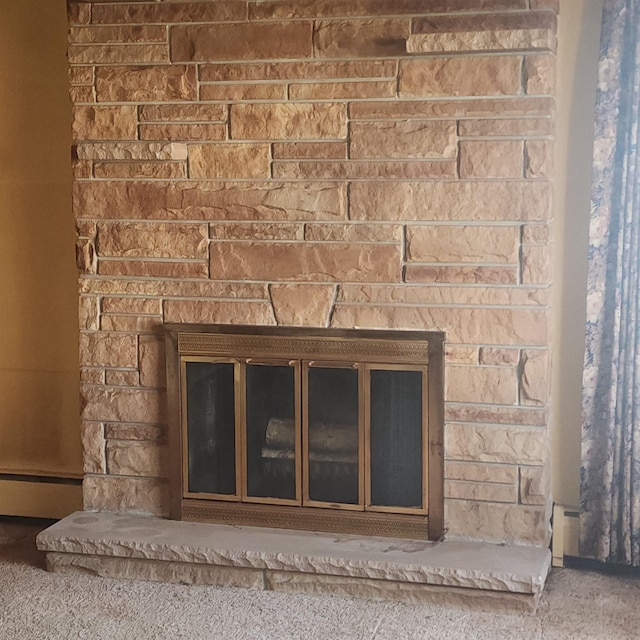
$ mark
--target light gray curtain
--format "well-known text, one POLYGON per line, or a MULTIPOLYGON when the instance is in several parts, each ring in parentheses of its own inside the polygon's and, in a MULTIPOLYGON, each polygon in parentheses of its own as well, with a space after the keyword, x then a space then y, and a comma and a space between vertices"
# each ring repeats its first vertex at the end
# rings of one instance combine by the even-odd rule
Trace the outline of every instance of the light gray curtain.
POLYGON ((640 183, 637 148, 640 110, 640 0, 604 0, 596 110, 594 160, 590 232, 586 348, 584 372, 580 526, 580 552, 582 556, 608 562, 640 566, 640 183))

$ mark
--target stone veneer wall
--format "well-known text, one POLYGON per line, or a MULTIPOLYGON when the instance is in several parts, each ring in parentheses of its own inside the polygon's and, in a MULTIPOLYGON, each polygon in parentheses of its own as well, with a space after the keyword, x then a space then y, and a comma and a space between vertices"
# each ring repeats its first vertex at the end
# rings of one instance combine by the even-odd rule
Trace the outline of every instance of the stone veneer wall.
POLYGON ((551 193, 556 0, 247 0, 73 2, 69 2, 71 95, 74 105, 74 205, 78 230, 86 509, 166 514, 166 463, 162 321, 439 330, 446 331, 446 520, 449 535, 547 544, 549 532, 548 409, 551 193))

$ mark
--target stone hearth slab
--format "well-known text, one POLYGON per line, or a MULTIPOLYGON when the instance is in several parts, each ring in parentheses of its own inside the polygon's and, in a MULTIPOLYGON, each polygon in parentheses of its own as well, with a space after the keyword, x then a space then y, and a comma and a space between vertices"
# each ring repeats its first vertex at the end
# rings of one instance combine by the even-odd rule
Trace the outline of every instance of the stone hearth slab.
POLYGON ((172 521, 153 517, 101 512, 76 512, 40 533, 37 539, 38 549, 47 552, 48 569, 62 572, 91 572, 101 576, 316 593, 328 593, 372 598, 526 610, 535 609, 550 567, 551 555, 546 548, 457 541, 431 542, 400 539, 172 521))

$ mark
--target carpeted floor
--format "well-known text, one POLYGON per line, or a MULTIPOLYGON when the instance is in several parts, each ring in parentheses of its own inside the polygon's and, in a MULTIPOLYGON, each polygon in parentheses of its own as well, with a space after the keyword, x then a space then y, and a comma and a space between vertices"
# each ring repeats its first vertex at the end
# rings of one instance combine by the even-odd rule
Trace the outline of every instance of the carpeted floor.
POLYGON ((553 571, 537 614, 493 614, 433 606, 372 602, 336 597, 316 597, 230 588, 172 585, 103 579, 90 576, 66 576, 47 573, 43 569, 43 556, 35 550, 34 537, 44 524, 0 520, 0 640, 23 640, 57 639, 118 640, 236 639, 319 640, 496 640, 553 640, 568 639, 637 640, 640 636, 640 578, 604 576, 598 573, 564 569, 553 571))

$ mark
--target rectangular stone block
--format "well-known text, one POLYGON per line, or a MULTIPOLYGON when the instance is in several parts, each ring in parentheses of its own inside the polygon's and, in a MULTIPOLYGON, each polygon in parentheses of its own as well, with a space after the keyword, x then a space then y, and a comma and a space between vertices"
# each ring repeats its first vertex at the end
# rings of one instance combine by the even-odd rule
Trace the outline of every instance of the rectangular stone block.
POLYGON ((552 277, 552 260, 550 247, 546 245, 524 245, 521 258, 522 278, 522 283, 526 285, 550 285, 552 277))
POLYGON ((150 333, 155 332, 162 327, 162 316, 147 316, 117 315, 105 314, 101 316, 100 329, 104 331, 140 333, 150 333))
POLYGON ((232 24, 184 25, 172 27, 170 35, 171 62, 199 62, 233 60, 285 59, 309 58, 312 54, 312 22, 273 23, 265 24, 244 22, 232 24))
POLYGON ((187 144, 169 143, 160 142, 156 143, 144 142, 111 142, 105 143, 95 142, 78 144, 75 149, 79 159, 84 160, 173 160, 178 161, 187 159, 187 144))
POLYGON ((544 29, 501 29, 446 33, 413 34, 407 40, 407 52, 413 54, 424 54, 442 52, 459 52, 480 51, 485 52, 496 51, 534 51, 547 50, 554 51, 556 47, 555 37, 552 31, 544 29))
POLYGON ((549 466, 548 464, 543 467, 533 466, 520 466, 519 499, 521 504, 546 506, 551 494, 549 466))
POLYGON ((478 348, 473 346, 464 346, 447 344, 444 354, 445 361, 445 365, 454 364, 478 365, 478 348))
POLYGON ((223 280, 310 281, 367 282, 400 282, 400 245, 384 245, 333 243, 317 243, 213 242, 210 249, 211 258, 210 267, 212 278, 223 280))
POLYGON ((332 20, 315 22, 313 38, 315 56, 323 58, 376 57, 400 56, 406 54, 405 43, 410 34, 410 19, 370 19, 368 20, 332 20))
POLYGON ((92 20, 93 24, 128 24, 135 23, 156 24, 192 22, 219 22, 241 20, 245 20, 247 16, 246 6, 242 2, 219 0, 213 2, 178 2, 150 4, 146 3, 98 4, 93 5, 92 20))
POLYGON ((522 230, 522 244, 546 244, 550 242, 552 229, 550 225, 534 224, 536 225, 523 225, 522 230))
POLYGON ((498 366, 514 366, 518 364, 520 357, 520 351, 516 349, 481 347, 479 353, 479 363, 483 365, 498 366))
POLYGON ((96 103, 94 88, 91 86, 86 86, 69 86, 69 97, 72 104, 91 103, 96 103))
POLYGON ((86 475, 83 481, 83 488, 84 506, 86 510, 109 511, 119 513, 125 513, 164 516, 168 515, 168 489, 166 480, 158 478, 126 477, 91 475, 86 475))
POLYGON ((79 2, 67 2, 67 16, 69 24, 72 25, 88 24, 91 20, 91 5, 79 2))
POLYGON ((460 402, 508 405, 515 404, 518 398, 518 392, 515 368, 477 366, 451 365, 447 370, 445 382, 445 400, 451 402, 460 402))
POLYGON ((121 257, 172 258, 206 258, 208 254, 208 227, 202 224, 140 223, 116 222, 118 223, 98 223, 98 251, 100 256, 121 257))
POLYGON ((174 162, 96 162, 93 167, 93 177, 103 179, 182 179, 186 178, 186 164, 174 162))
POLYGON ((139 386, 139 373, 135 370, 109 369, 105 371, 105 384, 108 386, 114 386, 135 387, 139 386))
POLYGON ((120 423, 109 423, 105 425, 105 437, 108 439, 145 441, 165 443, 166 439, 166 427, 159 425, 131 424, 120 423))
POLYGON ((313 159, 347 159, 347 142, 294 142, 288 143, 284 143, 274 143, 272 146, 274 159, 298 159, 302 160, 313 159))
POLYGON ((275 320, 271 303, 266 301, 226 300, 165 300, 164 305, 164 318, 165 322, 217 324, 275 325, 275 320))
POLYGON ((191 178, 202 179, 215 179, 268 178, 270 174, 270 145, 257 143, 247 144, 235 143, 233 144, 192 144, 188 145, 189 155, 189 170, 191 178))
POLYGON ((444 486, 445 498, 490 502, 516 503, 518 496, 517 485, 513 485, 484 482, 476 482, 456 481, 446 480, 444 486))
POLYGON ((459 143, 459 170, 461 179, 474 178, 524 178, 524 142, 515 140, 503 141, 466 140, 459 143))
MULTIPOLYGON (((209 271, 207 262, 172 262, 141 260, 100 259, 98 267, 98 274, 102 276, 147 277, 157 277, 181 279, 186 278, 208 278, 209 271)), ((136 327, 141 327, 136 322, 136 327)), ((145 326, 148 321, 144 320, 145 326)), ((102 325, 103 330, 106 325, 102 325)))
POLYGON ((82 419, 90 421, 102 421, 157 424, 165 421, 166 405, 165 394, 157 390, 141 389, 121 389, 84 386, 81 390, 82 419))
POLYGON ((107 468, 110 475, 146 477, 166 477, 168 473, 166 461, 166 446, 154 443, 131 440, 107 440, 106 447, 107 468))
POLYGON ((137 341, 135 335, 122 335, 99 332, 81 332, 80 337, 80 361, 82 365, 90 366, 137 367, 137 341))
POLYGON ((93 85, 94 79, 94 66, 70 66, 68 70, 69 85, 93 85))
POLYGON ((68 38, 69 44, 77 44, 102 43, 106 44, 123 43, 131 44, 136 43, 140 44, 145 43, 163 43, 167 41, 167 31, 164 26, 148 25, 119 25, 117 26, 94 26, 72 27, 69 31, 68 38))
POLYGON ((106 473, 105 441, 104 432, 104 425, 100 422, 93 422, 83 421, 81 424, 81 434, 83 465, 83 472, 93 474, 102 474, 106 473))
POLYGON ((466 119, 460 120, 458 127, 458 132, 461 137, 478 137, 501 136, 526 137, 531 136, 550 136, 553 132, 554 120, 550 117, 532 118, 510 118, 488 119, 466 119))
POLYGON ((303 240, 305 228, 303 224, 271 223, 266 222, 262 223, 217 223, 210 225, 209 235, 211 239, 226 240, 303 240))
POLYGON ((73 110, 72 136, 74 140, 103 140, 108 139, 117 140, 135 139, 137 130, 137 115, 136 108, 132 106, 76 106, 73 110))
POLYGON ((525 177, 533 179, 553 179, 554 173, 554 146, 551 141, 533 140, 528 140, 525 142, 524 159, 525 177))
POLYGON ((139 127, 140 138, 143 140, 157 140, 194 141, 218 141, 225 140, 227 136, 227 128, 225 123, 155 123, 153 124, 141 124, 139 127))
POLYGON ((402 236, 402 227, 398 225, 351 224, 335 224, 307 223, 304 229, 304 239, 309 241, 344 242, 395 242, 400 240, 402 236))
POLYGON ((556 81, 556 60, 554 55, 549 54, 529 55, 524 57, 523 68, 523 74, 525 93, 529 95, 555 95, 556 81))
POLYGON ((165 63, 169 62, 169 51, 166 44, 116 45, 78 45, 70 46, 68 50, 68 59, 71 64, 134 64, 165 63))
POLYGON ((351 123, 350 128, 350 158, 454 158, 457 153, 457 146, 456 125, 455 121, 438 121, 382 122, 351 123))
POLYGON ((298 104, 277 103, 273 104, 231 104, 231 137, 235 139, 253 139, 257 140, 345 138, 347 134, 346 117, 346 106, 338 103, 308 103, 298 104))
POLYGON ((270 296, 277 324, 288 326, 328 327, 335 298, 336 285, 296 284, 271 284, 269 288, 270 296))
POLYGON ((463 422, 512 425, 541 426, 546 426, 549 412, 545 409, 539 409, 516 407, 504 407, 481 405, 448 404, 445 408, 445 420, 452 422, 463 422))
POLYGON ((287 85, 283 83, 279 84, 273 83, 269 84, 263 83, 261 84, 201 84, 199 96, 201 100, 224 101, 270 100, 287 100, 287 85))
POLYGON ((549 401, 550 370, 548 354, 546 350, 530 350, 523 350, 520 359, 520 378, 519 382, 520 392, 520 403, 523 405, 536 406, 545 406, 549 401))
POLYGON ((432 58, 401 60, 399 70, 399 97, 436 96, 472 96, 515 95, 520 92, 522 60, 520 56, 480 56, 474 57, 432 58))
POLYGON ((518 270, 516 266, 451 266, 407 264, 404 270, 404 280, 408 283, 424 282, 429 283, 474 284, 491 284, 496 285, 517 284, 518 278, 518 270))
POLYGON ((375 82, 355 82, 307 83, 290 84, 289 97, 292 100, 332 100, 378 98, 385 98, 396 97, 396 84, 395 80, 375 82))
POLYGON ((96 69, 96 94, 99 102, 151 102, 193 100, 197 99, 196 69, 194 65, 155 65, 153 66, 101 66, 96 69))
POLYGON ((166 366, 165 345, 164 338, 161 336, 140 335, 138 341, 140 381, 141 385, 147 387, 162 388, 166 388, 166 366))
POLYGON ((80 330, 94 331, 98 329, 98 321, 99 317, 98 300, 97 296, 80 296, 78 310, 79 324, 80 330))
POLYGON ((205 122, 225 122, 227 119, 227 109, 226 105, 214 104, 181 104, 167 104, 145 105, 140 106, 139 111, 139 116, 140 122, 167 122, 182 123, 190 121, 205 122))
POLYGON ((105 370, 102 368, 94 368, 80 367, 80 380, 82 384, 91 385, 103 385, 105 381, 105 370))
POLYGON ((467 462, 445 461, 445 479, 456 480, 471 482, 486 482, 513 485, 517 484, 519 475, 518 471, 518 467, 498 464, 467 462))

